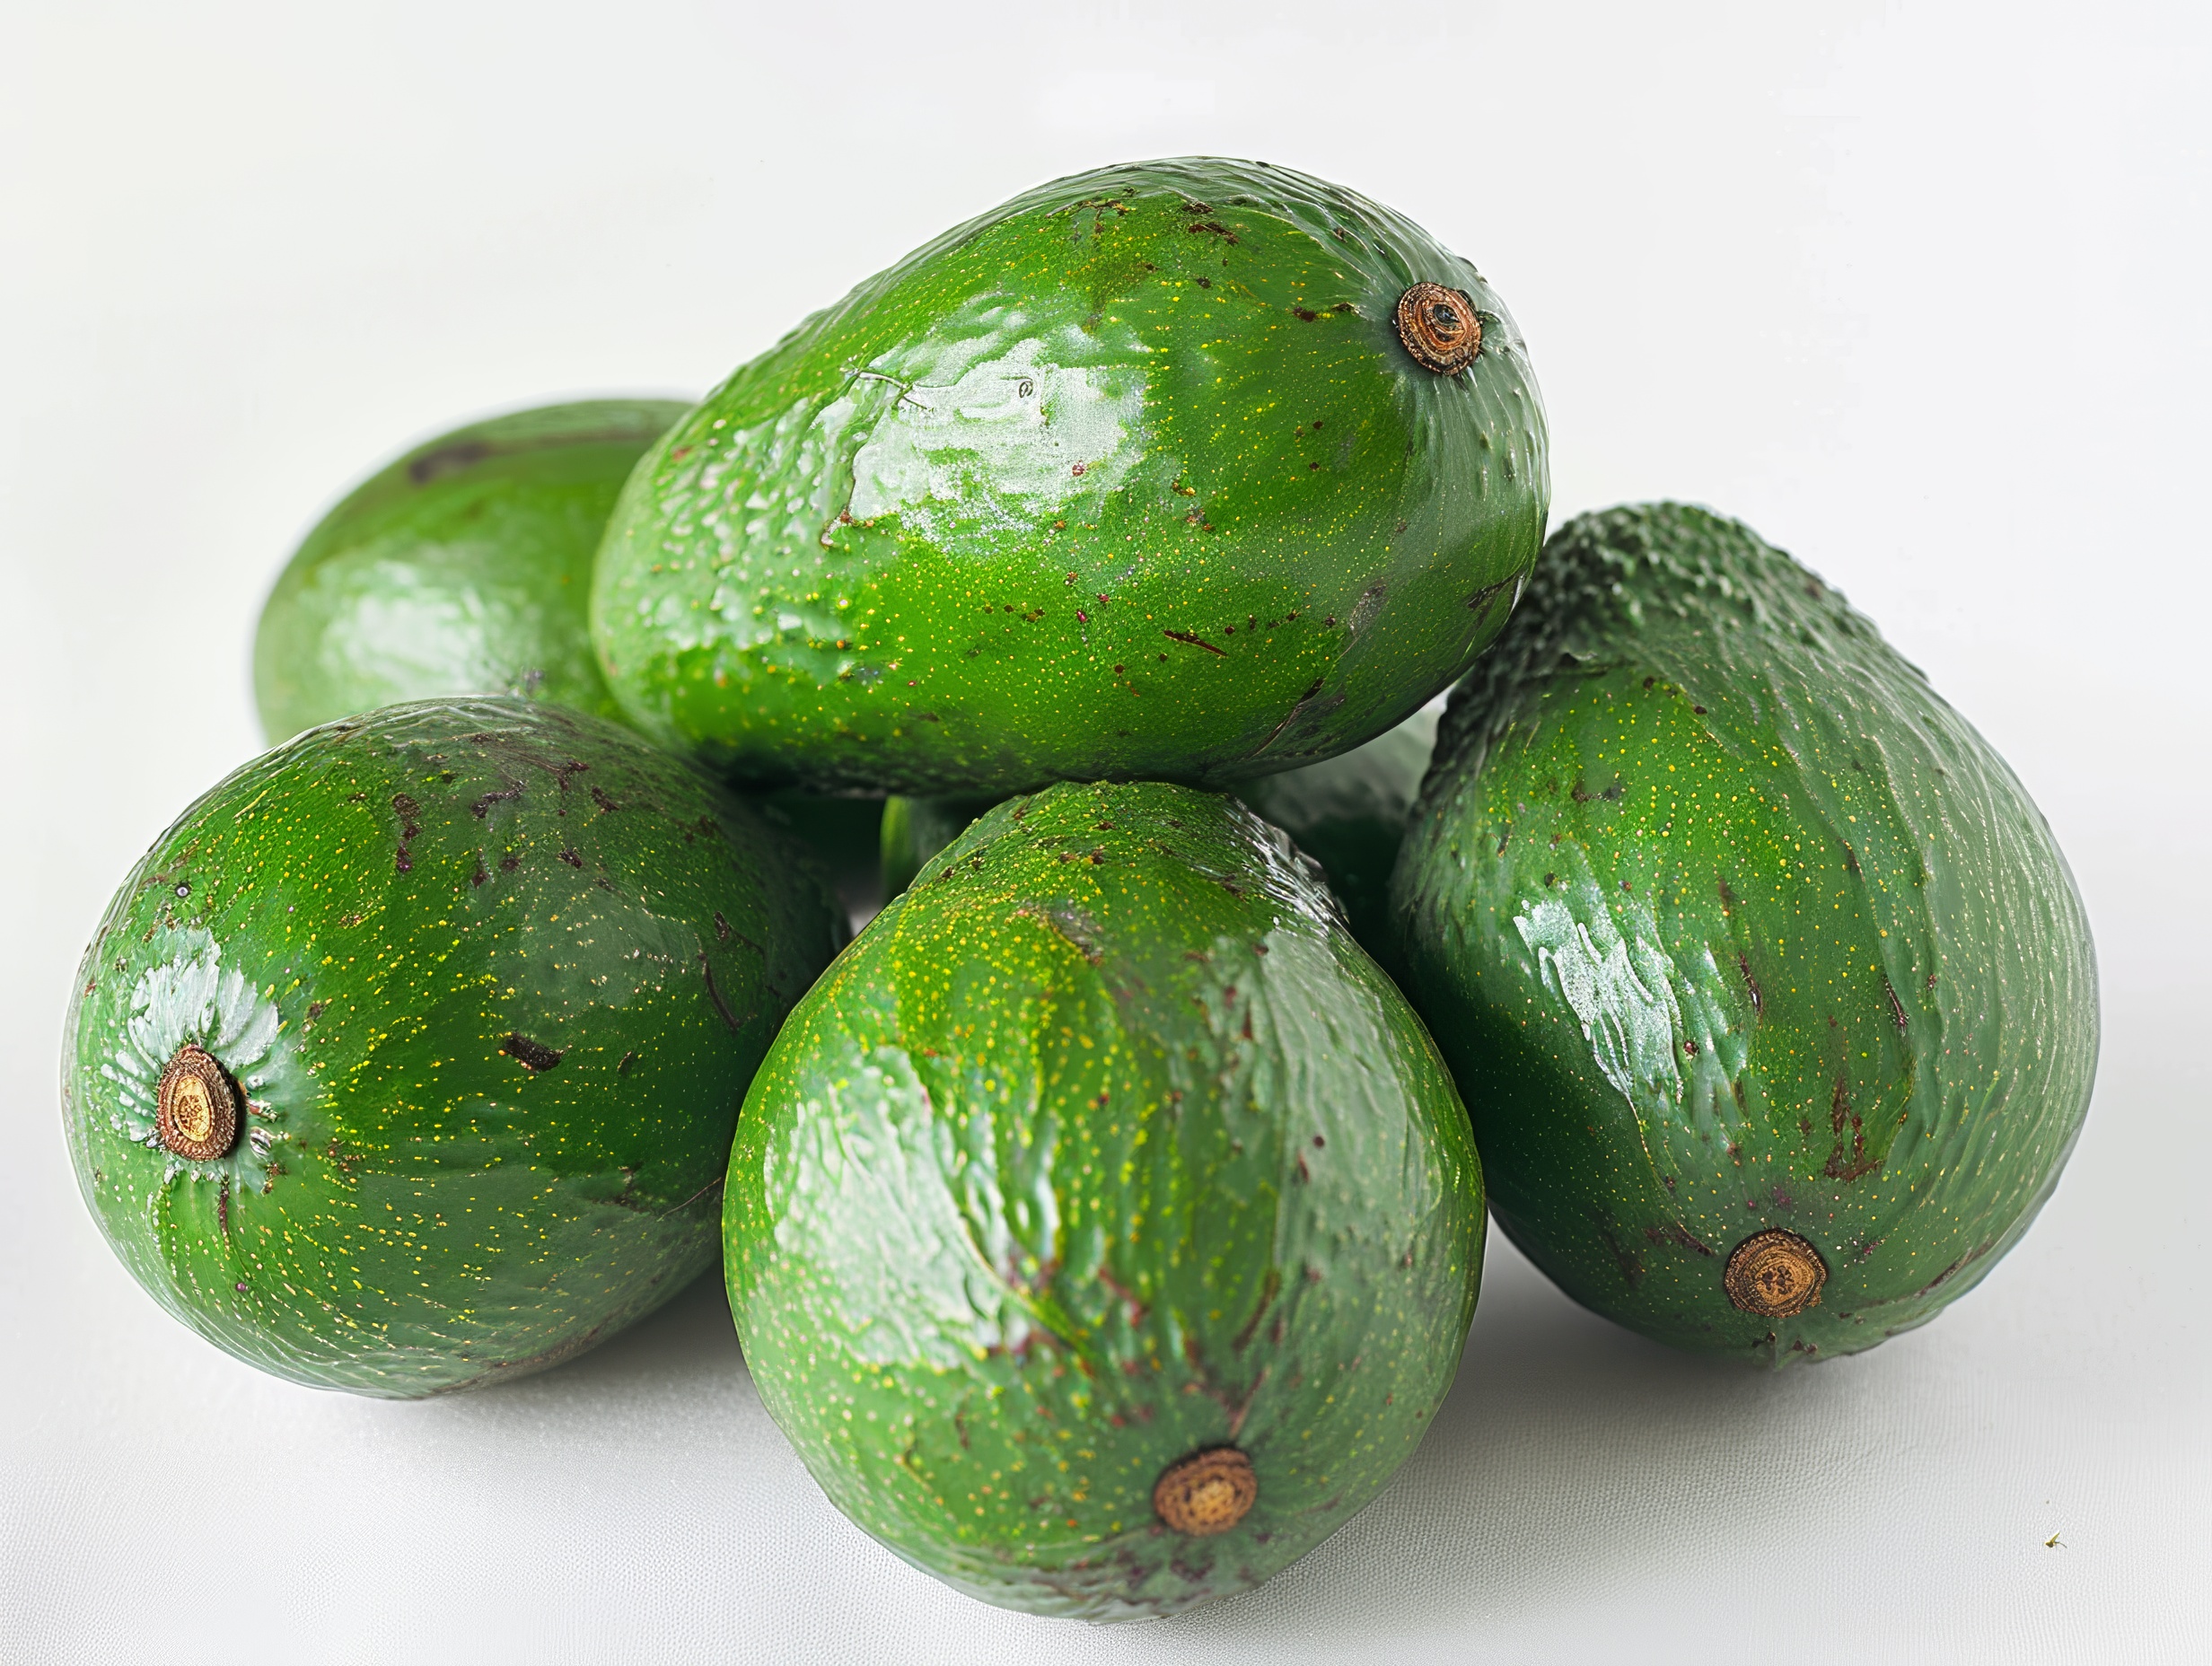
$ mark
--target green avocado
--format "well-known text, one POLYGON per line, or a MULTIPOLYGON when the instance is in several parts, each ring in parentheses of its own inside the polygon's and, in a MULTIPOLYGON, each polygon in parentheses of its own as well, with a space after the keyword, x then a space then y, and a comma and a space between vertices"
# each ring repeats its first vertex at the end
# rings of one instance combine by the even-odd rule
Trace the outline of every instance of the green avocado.
POLYGON ((893 795, 886 799, 880 826, 879 850, 882 895, 887 901, 904 891, 928 861, 951 844, 970 825, 1003 800, 999 796, 960 795, 926 796, 893 795))
POLYGON ((1262 164, 1191 157, 1112 167, 1039 188, 954 230, 864 285, 734 373, 646 454, 610 522, 592 600, 593 635, 614 691, 640 729, 749 782, 913 794, 1007 794, 1056 779, 1155 778, 1218 787, 1346 751, 1399 723, 1458 677, 1504 620, 1540 546, 1549 494, 1544 415, 1519 331, 1477 271, 1403 218, 1339 187, 1262 164))
POLYGON ((236 1356, 300 1383, 408 1399, 515 1378, 576 1354, 662 1302, 716 1258, 720 1188, 743 1090, 786 1012, 843 942, 843 917, 783 837, 689 767, 603 720, 512 697, 410 703, 311 731, 240 769, 193 805, 156 843, 117 893, 79 971, 64 1049, 64 1109, 69 1147, 86 1201, 122 1261, 170 1312, 236 1356))
MULTIPOLYGON (((1436 716, 1425 709, 1383 735, 1336 758, 1243 785, 1236 795, 1292 837, 1300 849, 1320 864, 1356 939, 1373 953, 1390 939, 1386 900, 1389 881, 1435 741, 1436 716)), ((880 837, 882 896, 897 896, 932 857, 997 800, 968 796, 892 797, 886 802, 880 837)))
POLYGON ((1372 1501, 1417 1444, 1454 1375, 1476 1299, 1484 1218, 1480 1171, 1462 1105, 1418 1019, 1340 924, 1310 863, 1235 801, 1165 784, 1063 785, 991 810, 875 919, 795 1009, 747 1094, 725 1194, 725 1276, 750 1370, 765 1404, 836 1505, 899 1556, 983 1600, 1034 1612, 1115 1620, 1171 1612, 1260 1583, 1372 1501))
MULTIPOLYGON (((623 720, 594 659, 586 619, 592 570, 601 536, 624 481, 645 449, 689 408, 668 400, 597 400, 532 409, 461 428, 411 452, 352 492, 309 534, 283 573, 263 610, 255 643, 256 692, 266 735, 275 742, 315 725, 394 703, 452 695, 507 693, 623 720)), ((873 890, 881 800, 783 792, 759 801, 829 870, 851 903, 873 890)))
POLYGON ((1392 938, 1388 903, 1389 882, 1434 746, 1437 729, 1436 714, 1424 709, 1386 733, 1340 757, 1247 784, 1237 794, 1262 817, 1288 833, 1300 849, 1320 864, 1356 939, 1375 954, 1392 938))
POLYGON ((264 607, 255 642, 255 692, 266 734, 276 742, 312 726, 397 702, 449 695, 509 693, 620 718, 592 653, 586 615, 593 557, 622 484, 641 455, 689 408, 668 400, 600 400, 532 409, 460 428, 411 452, 356 488, 325 516, 295 551, 264 607))
POLYGON ((1688 1349, 1771 1362, 1858 1351, 1930 1318, 1983 1278, 2049 1197, 2085 1118, 2099 1041, 2094 953, 2081 902, 2044 820, 1989 745, 1835 591, 1742 526, 1700 509, 1658 504, 1581 517, 1556 534, 1514 620, 1455 697, 1392 885, 1402 984, 1426 1016, 1472 1110, 1500 1225, 1578 1302, 1647 1335, 1688 1349))

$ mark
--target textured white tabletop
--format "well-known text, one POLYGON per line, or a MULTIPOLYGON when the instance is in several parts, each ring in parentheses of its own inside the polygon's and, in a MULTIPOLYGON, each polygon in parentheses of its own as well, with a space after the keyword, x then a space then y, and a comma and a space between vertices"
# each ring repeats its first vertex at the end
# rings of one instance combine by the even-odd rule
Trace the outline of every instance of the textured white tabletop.
POLYGON ((2212 519, 2204 509, 2212 336, 2205 8, 2176 4, 1214 6, 854 7, 0 5, 0 1050, 6 1197, 0 1228, 0 1658, 11 1662, 804 1660, 2153 1662, 2212 1658, 2212 1355, 2207 1328, 2212 904, 2212 519), (1687 496, 1743 517, 1844 589, 2006 755, 2050 816, 2087 898, 2102 960, 2105 1047, 2092 1117, 2063 1185, 2024 1244, 1949 1314, 1870 1354, 1768 1375, 1666 1353, 1570 1306, 1497 1239, 1459 1386, 1395 1486, 1335 1539, 1261 1591, 1177 1619, 1117 1630, 1029 1619, 972 1604, 895 1561, 833 1513, 760 1410, 712 1281, 590 1356, 523 1384, 420 1406, 295 1390, 227 1359, 162 1315, 102 1246, 70 1179, 53 1086, 69 973, 111 887, 176 811, 258 747, 246 664, 259 601, 294 540, 349 482, 408 442, 491 409, 612 391, 695 392, 911 245, 1040 180, 1113 160, 1197 150, 1265 157, 1384 198, 1477 261, 1523 325, 1553 418, 1556 516, 1636 496, 1687 496))

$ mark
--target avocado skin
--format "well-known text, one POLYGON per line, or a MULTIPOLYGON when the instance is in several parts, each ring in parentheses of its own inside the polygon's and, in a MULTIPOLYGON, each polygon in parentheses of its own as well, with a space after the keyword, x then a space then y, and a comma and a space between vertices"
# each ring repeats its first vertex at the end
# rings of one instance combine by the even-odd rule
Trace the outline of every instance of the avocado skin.
POLYGON ((900 1556, 978 1598, 1031 1612, 1115 1620, 1171 1612, 1260 1583, 1367 1504, 1415 1446, 1454 1375, 1478 1291, 1483 1216, 1480 1171, 1460 1101, 1418 1019, 1340 925, 1310 864, 1233 801, 1165 785, 1066 785, 994 808, 865 930, 794 1011, 748 1094, 725 1193, 725 1275, 748 1363, 764 1403, 835 1504, 900 1556), (1217 1538, 1183 1537, 1154 1521, 1150 1495, 1163 1469, 1196 1450, 1232 1442, 1249 1455, 1259 1481, 1251 1513, 1217 1538))
MULTIPOLYGON (((689 408, 679 401, 592 400, 531 409, 460 428, 414 450, 353 491, 303 540, 265 605, 255 643, 255 687, 265 732, 272 743, 323 723, 402 701, 460 695, 507 693, 627 721, 601 674, 591 644, 587 616, 592 569, 601 534, 625 478, 651 443, 689 408)), ((856 901, 873 889, 881 800, 780 792, 759 801, 830 872, 840 891, 856 901)))
POLYGON ((312 731, 241 768, 188 810, 142 860, 114 899, 80 969, 63 1053, 66 1136, 83 1196, 119 1258, 162 1305, 221 1348, 292 1381, 409 1399, 516 1378, 574 1355, 660 1304, 716 1257, 720 1181, 743 1090, 788 1007, 844 941, 842 916, 780 835, 689 766, 602 720, 512 698, 415 702, 312 731), (213 1052, 251 1104, 235 1146, 215 1161, 187 1162, 158 1144, 152 1107, 164 1064, 186 1040, 213 1052))
POLYGON ((1264 164, 1188 157, 1110 168, 1040 187, 951 232, 861 286, 730 377, 646 455, 610 523, 594 583, 593 636, 614 691, 640 729, 749 783, 922 794, 1005 794, 1058 779, 1156 778, 1217 787, 1338 754, 1391 727, 1450 684, 1498 628, 1540 548, 1549 492, 1543 410, 1518 329, 1475 269, 1401 217, 1340 188, 1264 164), (1417 278, 1464 290, 1485 321, 1482 350, 1463 373, 1443 377, 1417 365, 1396 335, 1396 302, 1417 278))
MULTIPOLYGON (((1242 785, 1236 796, 1292 837, 1301 851, 1319 863, 1356 940, 1378 955, 1392 936, 1388 913, 1388 884, 1435 742, 1436 715, 1426 710, 1345 755, 1242 785)), ((883 896, 897 896, 925 864, 997 800, 989 797, 951 796, 914 798, 895 796, 886 802, 881 836, 883 896)))
POLYGON ((1434 747, 1437 728, 1437 715, 1425 710, 1353 751, 1303 768, 1245 784, 1237 795, 1265 819, 1288 833, 1300 850, 1321 864, 1356 940, 1379 958, 1394 934, 1388 906, 1390 881, 1434 747))
POLYGON ((1513 622, 1454 697, 1392 885, 1402 985, 1427 1019, 1472 1111, 1499 1223, 1540 1267, 1584 1305, 1672 1346, 1772 1362, 1858 1351, 1927 1320, 1984 1277, 2050 1197, 2086 1112, 2098 1044, 2096 978, 2089 926, 2061 854, 2022 785, 1978 733, 1834 590, 1740 524, 1697 508, 1661 503, 1581 517, 1555 535, 1513 622), (1723 1273, 1735 1246, 1767 1227, 1809 1240, 1828 1267, 1818 1305, 1780 1320, 1737 1310, 1723 1273))
POLYGON ((885 801, 879 841, 882 891, 886 900, 903 892, 929 861, 951 844, 968 826, 1003 800, 997 796, 955 795, 923 796, 893 795, 885 801))
POLYGON ((509 693, 620 719, 592 652, 586 618, 593 558, 623 482, 640 456, 689 408, 674 401, 591 400, 528 410, 459 428, 408 452, 352 492, 312 530, 291 558, 265 605, 255 640, 255 695, 266 734, 273 743, 315 725, 403 700, 452 695, 509 693))

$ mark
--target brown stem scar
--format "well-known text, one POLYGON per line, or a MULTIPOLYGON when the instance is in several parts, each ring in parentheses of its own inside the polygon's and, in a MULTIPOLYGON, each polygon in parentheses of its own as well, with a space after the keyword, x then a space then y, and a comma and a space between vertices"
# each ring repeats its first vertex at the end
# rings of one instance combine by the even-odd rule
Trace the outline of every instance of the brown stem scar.
POLYGON ((1172 1530, 1197 1538, 1227 1532, 1244 1518, 1257 1497, 1257 1477, 1248 1456, 1233 1447, 1217 1447, 1193 1452, 1172 1465, 1160 1476, 1153 1493, 1154 1508, 1160 1520, 1172 1530))
POLYGON ((213 1161, 226 1155, 236 1143, 239 1123, 237 1096, 223 1069, 211 1055, 193 1043, 180 1047, 163 1071, 157 1089, 156 1127, 159 1142, 170 1152, 193 1161, 213 1161))
POLYGON ((1731 1302, 1741 1311, 1765 1318, 1790 1317, 1818 1304, 1828 1271, 1824 1259, 1808 1241, 1786 1230, 1776 1228, 1760 1232, 1743 1241, 1729 1256, 1723 1279, 1731 1302))
POLYGON ((1394 314, 1399 335, 1409 354, 1425 368, 1440 374, 1453 375, 1471 364, 1480 350, 1483 331, 1480 319, 1466 294, 1432 282, 1413 284, 1400 298, 1394 314))

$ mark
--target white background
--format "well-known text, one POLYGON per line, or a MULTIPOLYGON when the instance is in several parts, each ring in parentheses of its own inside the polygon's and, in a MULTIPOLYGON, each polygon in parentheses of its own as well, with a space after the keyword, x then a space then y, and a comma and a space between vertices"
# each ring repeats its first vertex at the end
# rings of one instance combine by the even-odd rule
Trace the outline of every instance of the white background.
POLYGON ((959 5, 69 5, 0 3, 0 1657, 12 1661, 1029 1660, 2176 1661, 2212 1652, 2212 1412, 2205 1316, 2212 862, 2206 405, 2212 372, 2206 8, 2200 4, 1314 4, 1030 7, 1015 20, 959 5), (113 884, 185 802, 258 749, 246 666, 259 599, 295 539, 347 484, 407 443, 488 410, 598 392, 698 392, 802 316, 943 228, 1046 178, 1128 157, 1193 151, 1258 156, 1338 180, 1404 210, 1480 265, 1524 327, 1554 424, 1557 515, 1641 495, 1688 496, 1743 517, 1842 587, 2014 763, 2068 850, 2099 935, 2106 1042, 2093 1115, 2064 1185, 2025 1243, 1950 1314, 1869 1355, 1767 1376, 1670 1354, 1570 1307, 1497 1240, 1465 1369, 1426 1443, 1381 1502, 1265 1590, 1175 1620, 1113 1630, 1005 1615, 950 1593, 880 1550, 830 1510, 759 1410, 712 1282, 580 1363, 506 1390, 417 1406, 295 1390, 230 1361, 159 1313, 103 1248, 74 1190, 55 1108, 57 1041, 75 958, 113 884))

